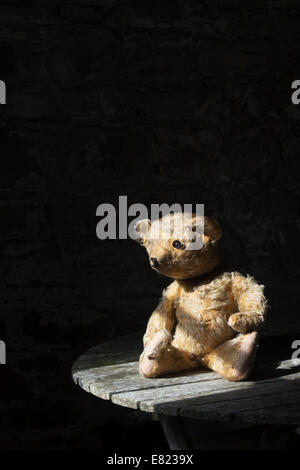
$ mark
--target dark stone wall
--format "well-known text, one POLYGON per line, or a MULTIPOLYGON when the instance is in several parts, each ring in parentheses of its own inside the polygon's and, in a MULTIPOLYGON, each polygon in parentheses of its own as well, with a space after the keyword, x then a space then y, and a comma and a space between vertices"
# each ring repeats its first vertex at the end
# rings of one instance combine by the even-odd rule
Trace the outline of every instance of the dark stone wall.
POLYGON ((0 78, 7 84, 7 104, 0 108, 0 170, 1 214, 0 235, 1 303, 0 336, 7 343, 7 365, 1 367, 1 418, 4 425, 0 434, 0 446, 24 448, 103 448, 110 429, 121 429, 110 420, 132 420, 131 432, 149 427, 135 414, 96 399, 77 389, 71 381, 70 368, 77 356, 102 340, 143 328, 167 281, 150 271, 145 252, 131 240, 98 240, 95 235, 97 206, 105 201, 117 205, 119 195, 128 195, 128 203, 142 202, 148 205, 155 202, 204 203, 206 211, 219 217, 223 224, 228 258, 232 266, 250 273, 265 285, 270 305, 268 334, 299 331, 299 169, 299 108, 291 103, 291 82, 300 78, 300 6, 298 1, 182 1, 95 0, 22 2, 0 2, 0 78))

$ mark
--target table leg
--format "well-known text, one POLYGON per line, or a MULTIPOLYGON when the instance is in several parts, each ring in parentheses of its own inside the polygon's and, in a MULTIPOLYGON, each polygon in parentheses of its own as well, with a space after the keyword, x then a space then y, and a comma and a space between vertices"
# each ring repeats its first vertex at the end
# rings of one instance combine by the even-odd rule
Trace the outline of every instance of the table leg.
POLYGON ((169 446, 170 450, 189 450, 186 440, 183 433, 182 428, 180 424, 179 418, 176 416, 159 415, 159 419, 161 424, 167 441, 169 446))

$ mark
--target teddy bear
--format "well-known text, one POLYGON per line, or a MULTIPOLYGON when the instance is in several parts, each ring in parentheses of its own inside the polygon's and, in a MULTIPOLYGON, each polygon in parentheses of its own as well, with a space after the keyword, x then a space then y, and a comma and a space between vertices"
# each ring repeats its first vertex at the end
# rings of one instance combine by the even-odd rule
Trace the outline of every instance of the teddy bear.
POLYGON ((136 225, 138 240, 147 250, 151 267, 158 273, 173 279, 172 283, 164 290, 160 301, 149 319, 143 341, 144 349, 139 360, 139 372, 143 377, 152 378, 198 368, 207 368, 219 374, 230 381, 241 381, 247 379, 253 370, 258 343, 258 329, 264 324, 267 302, 264 293, 264 286, 257 283, 253 277, 243 275, 236 271, 230 272, 223 268, 220 241, 222 234, 221 226, 214 218, 192 214, 189 223, 183 223, 180 233, 174 230, 177 214, 171 213, 152 221, 146 219, 138 221, 136 225), (201 244, 195 249, 191 249, 191 243, 195 241, 195 237, 201 237, 201 244), (196 230, 199 219, 202 224, 202 231, 196 230), (168 227, 167 233, 164 227, 168 227))

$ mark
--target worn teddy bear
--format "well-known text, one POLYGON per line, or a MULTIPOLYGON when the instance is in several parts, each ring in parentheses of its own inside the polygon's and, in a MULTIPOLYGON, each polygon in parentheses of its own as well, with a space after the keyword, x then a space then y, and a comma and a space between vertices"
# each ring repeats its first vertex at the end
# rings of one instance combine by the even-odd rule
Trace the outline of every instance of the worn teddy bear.
POLYGON ((221 237, 221 228, 215 220, 207 217, 202 218, 203 234, 195 233, 195 215, 192 216, 192 227, 182 225, 180 236, 173 230, 177 215, 169 214, 151 223, 148 219, 139 222, 136 227, 140 241, 148 252, 151 267, 159 273, 174 279, 163 293, 160 302, 150 317, 143 340, 145 348, 139 359, 139 371, 145 377, 155 377, 184 370, 205 367, 214 371, 231 381, 245 380, 253 369, 257 346, 257 329, 263 324, 266 307, 266 300, 263 293, 263 286, 257 284, 253 278, 236 272, 223 271, 218 241, 221 237), (202 236, 202 249, 191 249, 190 243, 195 240, 195 236, 202 236), (169 229, 166 237, 165 226, 169 229), (153 228, 156 236, 152 236, 153 228))

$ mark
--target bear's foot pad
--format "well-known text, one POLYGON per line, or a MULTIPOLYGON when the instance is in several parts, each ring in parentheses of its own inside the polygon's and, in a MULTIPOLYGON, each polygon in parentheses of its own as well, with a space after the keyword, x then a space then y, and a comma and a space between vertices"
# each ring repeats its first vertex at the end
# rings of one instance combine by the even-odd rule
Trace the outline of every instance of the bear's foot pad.
POLYGON ((146 377, 152 376, 154 370, 157 366, 157 360, 159 356, 161 351, 165 349, 170 343, 172 339, 171 335, 167 330, 162 330, 157 332, 154 336, 149 342, 146 346, 141 356, 140 361, 139 369, 141 374, 146 377))
POLYGON ((248 377, 252 370, 254 363, 258 343, 257 338, 257 332, 252 332, 244 335, 238 349, 236 359, 229 380, 238 381, 243 380, 248 377))

